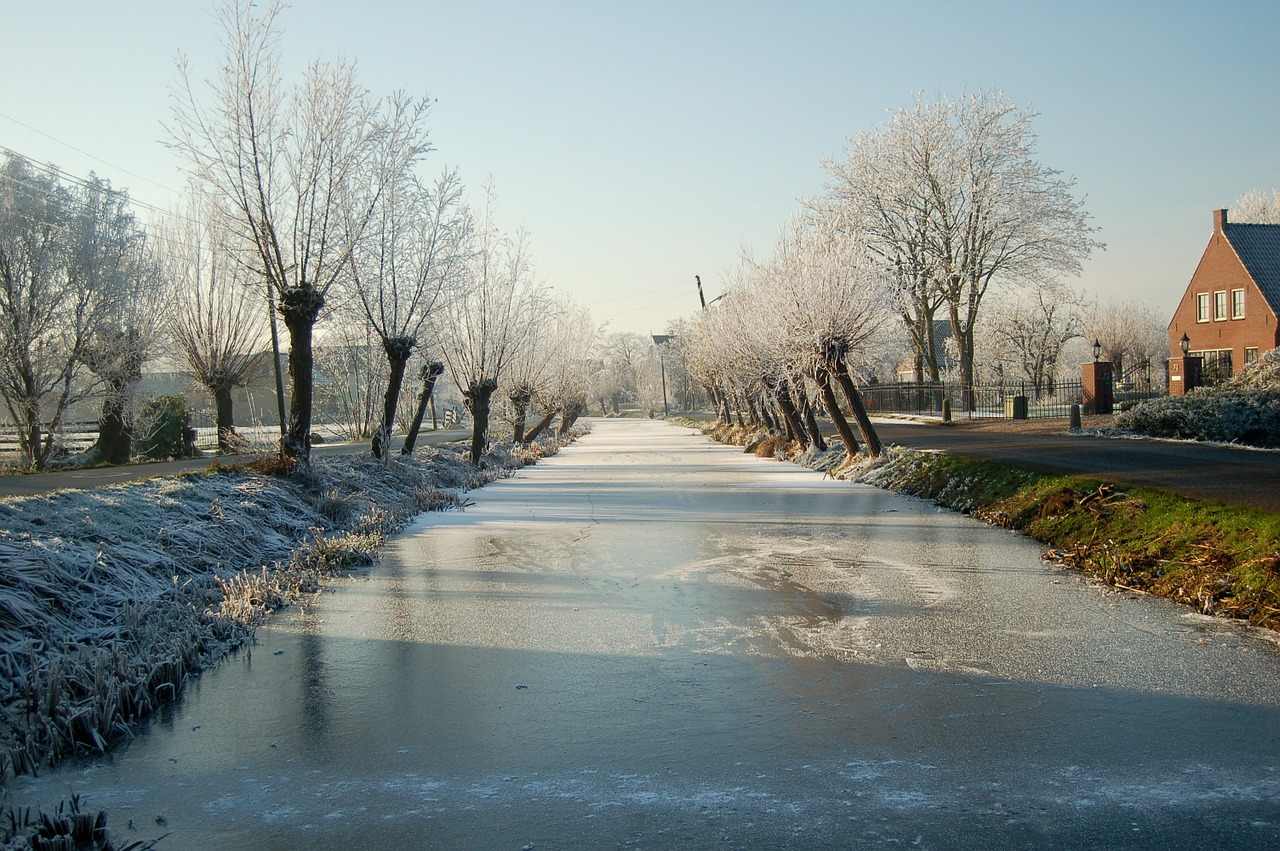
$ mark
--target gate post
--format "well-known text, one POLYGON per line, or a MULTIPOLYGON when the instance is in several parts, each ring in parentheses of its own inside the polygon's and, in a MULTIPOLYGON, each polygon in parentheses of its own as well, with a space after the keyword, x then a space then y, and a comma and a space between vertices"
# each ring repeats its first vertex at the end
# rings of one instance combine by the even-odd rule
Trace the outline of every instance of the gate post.
POLYGON ((1112 413, 1113 407, 1113 364, 1105 361, 1096 361, 1082 364, 1082 392, 1083 412, 1088 415, 1112 413))
POLYGON ((1174 396, 1183 396, 1202 383, 1203 358, 1199 356, 1172 357, 1169 361, 1169 395, 1174 396))

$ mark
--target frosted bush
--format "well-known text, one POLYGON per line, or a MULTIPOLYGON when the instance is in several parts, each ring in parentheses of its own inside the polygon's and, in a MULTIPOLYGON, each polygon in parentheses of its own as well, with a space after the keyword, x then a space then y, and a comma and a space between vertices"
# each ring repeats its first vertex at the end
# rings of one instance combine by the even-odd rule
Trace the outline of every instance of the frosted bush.
POLYGON ((1247 444, 1262 447, 1280 447, 1280 354, 1276 350, 1268 353, 1260 361, 1222 385, 1197 389, 1183 397, 1166 397, 1147 401, 1116 415, 1115 424, 1117 428, 1158 437, 1247 444))

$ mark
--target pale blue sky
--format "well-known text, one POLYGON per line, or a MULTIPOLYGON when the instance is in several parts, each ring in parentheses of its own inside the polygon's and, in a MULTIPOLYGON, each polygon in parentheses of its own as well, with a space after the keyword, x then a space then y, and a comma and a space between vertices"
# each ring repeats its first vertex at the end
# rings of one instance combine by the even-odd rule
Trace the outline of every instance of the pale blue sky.
MULTIPOLYGON (((294 74, 315 55, 355 57, 366 85, 378 94, 400 88, 436 97, 428 172, 456 165, 474 191, 491 175, 499 193, 501 224, 529 229, 540 275, 621 331, 660 332, 667 321, 697 309, 694 273, 715 296, 743 246, 764 254, 799 199, 822 189, 821 158, 840 154, 846 137, 872 128, 921 91, 930 96, 994 87, 1037 110, 1041 161, 1075 177, 1107 249, 1088 263, 1077 285, 1101 297, 1138 297, 1171 312, 1207 242, 1211 209, 1228 206, 1246 189, 1280 189, 1280 3, 1037 3, 671 2, 424 2, 299 0, 284 13, 285 73, 294 74)), ((199 78, 212 74, 219 51, 211 4, 200 2, 4 2, 6 83, 0 90, 0 145, 80 175, 94 169, 144 202, 166 208, 182 184, 177 160, 160 142, 179 50, 188 54, 199 78)))

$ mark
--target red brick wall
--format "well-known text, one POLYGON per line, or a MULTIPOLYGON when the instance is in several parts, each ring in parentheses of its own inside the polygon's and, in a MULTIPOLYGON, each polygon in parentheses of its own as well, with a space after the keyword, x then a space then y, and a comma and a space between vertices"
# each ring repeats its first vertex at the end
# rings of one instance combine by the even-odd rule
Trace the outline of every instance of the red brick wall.
POLYGON ((1277 319, 1221 230, 1226 211, 1214 211, 1214 232, 1169 325, 1170 352, 1172 357, 1181 357, 1179 342, 1184 333, 1190 338, 1192 351, 1232 349, 1232 367, 1238 372, 1245 364, 1245 347, 1257 347, 1260 355, 1280 345, 1277 319), (1244 319, 1232 319, 1231 293, 1232 289, 1244 289, 1244 319), (1209 297, 1210 318, 1208 322, 1197 322, 1197 293, 1207 293, 1209 297), (1227 295, 1227 319, 1215 320, 1214 292, 1225 291, 1227 295))

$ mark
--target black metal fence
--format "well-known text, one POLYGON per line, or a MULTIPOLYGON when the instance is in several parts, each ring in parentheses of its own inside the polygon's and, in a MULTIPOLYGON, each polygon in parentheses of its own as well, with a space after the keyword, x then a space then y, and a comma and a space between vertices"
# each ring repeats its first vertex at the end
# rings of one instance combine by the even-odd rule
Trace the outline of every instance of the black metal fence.
MULTIPOLYGON (((1020 399, 1025 399, 1027 418, 1069 417, 1072 405, 1083 404, 1083 382, 1077 380, 1054 382, 1052 386, 1038 391, 1030 382, 978 385, 967 388, 954 384, 942 383, 866 385, 860 389, 867 412, 873 415, 891 413, 941 417, 944 401, 948 401, 954 418, 1010 418, 1021 404, 1020 399)), ((1114 404, 1117 409, 1123 404, 1164 394, 1162 388, 1154 388, 1149 380, 1142 382, 1121 380, 1113 384, 1112 393, 1114 404)))

